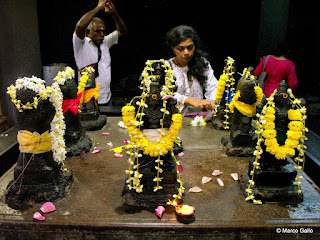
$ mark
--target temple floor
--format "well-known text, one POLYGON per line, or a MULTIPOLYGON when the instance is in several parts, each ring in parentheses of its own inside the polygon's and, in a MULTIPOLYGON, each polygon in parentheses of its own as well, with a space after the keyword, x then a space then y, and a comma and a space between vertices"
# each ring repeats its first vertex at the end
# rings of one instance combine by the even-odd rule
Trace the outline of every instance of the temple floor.
POLYGON ((0 203, 0 239, 162 239, 166 238, 177 239, 290 239, 297 237, 301 239, 320 239, 320 193, 319 189, 308 176, 304 175, 301 186, 304 197, 304 201, 296 206, 281 206, 274 204, 255 205, 245 201, 245 197, 239 188, 239 182, 232 179, 230 173, 242 174, 248 171, 249 158, 243 157, 228 157, 224 152, 220 144, 221 136, 229 133, 224 131, 217 131, 209 125, 202 127, 193 127, 189 125, 191 118, 185 118, 183 127, 179 135, 182 140, 184 148, 184 156, 180 158, 180 162, 184 169, 180 176, 185 186, 184 203, 195 206, 196 210, 193 221, 187 224, 178 221, 172 208, 168 207, 161 220, 156 217, 155 213, 146 210, 127 212, 123 204, 124 200, 121 194, 126 176, 125 171, 128 167, 127 157, 124 152, 122 158, 116 158, 110 149, 116 147, 124 145, 124 140, 129 138, 127 130, 117 127, 121 117, 108 117, 108 124, 101 130, 87 133, 93 140, 93 146, 97 149, 101 149, 100 153, 94 154, 90 152, 80 157, 71 157, 66 159, 65 166, 71 169, 74 175, 74 182, 70 191, 64 199, 54 203, 57 211, 43 215, 47 218, 42 223, 33 219, 34 212, 39 211, 41 204, 35 204, 30 208, 22 212, 9 208, 3 201, 4 192, 9 181, 13 179, 13 167, 0 178, 0 195, 2 199, 0 203), (216 169, 224 173, 218 177, 224 182, 223 188, 217 183, 217 177, 210 175, 216 169), (202 193, 189 193, 189 189, 195 186, 201 187, 202 193), (201 179, 205 176, 213 178, 211 182, 202 184, 201 179), (103 136, 101 132, 109 132, 110 136, 103 136), (113 142, 113 147, 106 144, 113 142))

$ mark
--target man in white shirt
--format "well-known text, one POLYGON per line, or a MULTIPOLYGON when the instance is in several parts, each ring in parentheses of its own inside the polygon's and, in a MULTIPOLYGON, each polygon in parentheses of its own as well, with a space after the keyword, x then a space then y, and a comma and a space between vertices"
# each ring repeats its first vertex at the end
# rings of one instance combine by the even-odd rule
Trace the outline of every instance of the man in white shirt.
POLYGON ((113 45, 118 43, 118 38, 126 33, 127 29, 125 24, 117 12, 111 0, 99 0, 98 5, 92 10, 83 15, 76 25, 74 34, 73 35, 73 41, 74 55, 77 66, 80 70, 87 66, 91 66, 95 68, 96 72, 96 83, 100 83, 100 87, 99 92, 100 96, 98 100, 99 104, 110 104, 111 94, 110 88, 111 78, 111 59, 109 50, 113 45), (94 17, 100 10, 104 10, 107 14, 111 14, 115 22, 117 30, 105 36, 106 30, 104 22, 100 18, 94 17))

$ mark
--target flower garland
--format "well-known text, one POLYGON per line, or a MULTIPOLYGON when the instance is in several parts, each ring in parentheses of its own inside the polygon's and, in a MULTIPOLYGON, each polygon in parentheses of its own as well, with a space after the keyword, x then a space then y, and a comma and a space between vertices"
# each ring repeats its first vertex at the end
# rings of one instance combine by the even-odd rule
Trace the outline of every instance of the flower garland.
POLYGON ((134 189, 137 193, 141 193, 143 190, 143 186, 140 182, 143 175, 139 171, 139 158, 142 157, 141 151, 151 157, 156 157, 155 163, 156 163, 155 169, 158 171, 153 181, 157 183, 154 187, 154 193, 164 188, 160 184, 163 178, 159 175, 164 171, 161 167, 163 164, 161 157, 167 154, 171 150, 172 156, 175 160, 177 168, 178 178, 177 180, 180 185, 178 189, 178 194, 172 197, 181 199, 184 191, 183 184, 180 178, 179 166, 180 164, 175 157, 172 150, 175 142, 177 142, 178 134, 182 126, 182 122, 183 118, 181 114, 172 114, 172 122, 167 134, 165 133, 163 123, 165 116, 170 114, 166 107, 168 95, 173 95, 174 82, 173 72, 169 64, 162 59, 160 60, 149 60, 146 62, 146 66, 141 75, 141 89, 143 90, 140 101, 137 101, 136 104, 138 107, 137 113, 135 115, 135 107, 130 104, 122 108, 123 122, 127 128, 131 140, 129 145, 125 146, 129 151, 126 152, 130 156, 128 160, 130 169, 125 171, 129 176, 126 182, 129 190, 134 189), (146 103, 146 97, 149 96, 151 81, 155 80, 160 76, 155 76, 151 73, 155 70, 151 67, 154 62, 160 62, 162 67, 165 68, 165 84, 162 88, 160 94, 163 99, 163 107, 159 110, 163 113, 160 122, 161 128, 159 131, 161 135, 157 144, 150 142, 143 134, 140 128, 143 124, 142 117, 146 114, 142 111, 149 106, 146 103), (136 158, 134 162, 133 156, 136 158))
POLYGON ((301 106, 299 100, 292 94, 292 90, 288 89, 286 98, 288 96, 293 109, 288 110, 288 119, 291 121, 288 125, 287 138, 284 145, 280 146, 276 138, 277 132, 275 129, 275 112, 274 95, 278 92, 275 90, 267 100, 268 102, 264 107, 261 114, 257 114, 258 119, 258 125, 255 133, 258 134, 258 139, 255 152, 254 150, 255 160, 253 164, 253 170, 249 173, 252 177, 249 181, 249 185, 246 191, 248 195, 246 201, 252 200, 254 204, 262 204, 261 200, 256 200, 253 194, 253 190, 251 187, 255 184, 253 178, 256 171, 260 169, 260 165, 259 160, 263 151, 261 144, 263 141, 266 147, 266 151, 275 156, 279 160, 285 159, 287 155, 293 157, 295 154, 295 148, 298 152, 298 156, 293 159, 297 162, 297 166, 293 167, 297 170, 297 175, 294 184, 298 186, 297 194, 301 194, 300 179, 304 178, 300 175, 303 170, 305 159, 304 150, 306 147, 303 141, 307 140, 305 134, 308 130, 305 126, 306 112, 306 108, 301 106))
POLYGON ((24 77, 16 80, 15 86, 13 85, 9 86, 7 93, 11 96, 12 100, 19 112, 29 109, 37 108, 38 104, 41 100, 49 99, 55 109, 55 115, 53 119, 50 124, 51 128, 50 132, 52 148, 54 161, 61 163, 65 160, 66 156, 65 144, 64 137, 65 128, 64 117, 62 110, 62 103, 63 99, 61 91, 59 86, 57 82, 54 82, 51 87, 45 88, 45 81, 36 77, 32 76, 31 78, 24 77), (28 102, 22 105, 21 100, 17 100, 16 91, 22 89, 29 89, 37 93, 37 95, 32 103, 28 102))
POLYGON ((71 79, 75 77, 75 72, 71 67, 67 66, 64 70, 65 71, 59 71, 55 78, 54 77, 54 81, 55 81, 60 85, 64 85, 66 80, 71 79))
POLYGON ((235 86, 235 80, 233 76, 235 72, 234 73, 235 66, 234 68, 235 63, 234 59, 230 57, 227 57, 226 61, 225 59, 226 64, 225 69, 224 67, 223 73, 220 77, 217 88, 216 95, 215 94, 217 104, 215 108, 215 115, 216 115, 219 105, 219 104, 222 100, 222 99, 225 93, 226 95, 226 108, 224 109, 225 115, 224 114, 225 119, 224 124, 224 129, 229 129, 229 123, 228 119, 230 118, 229 113, 230 112, 229 108, 229 104, 230 100, 229 99, 229 94, 231 91, 231 95, 232 99, 235 94, 235 89, 234 84, 235 86))
POLYGON ((84 95, 85 88, 88 80, 89 78, 88 74, 90 73, 94 73, 95 71, 95 69, 94 68, 89 66, 90 67, 86 67, 82 72, 81 70, 81 75, 78 87, 78 91, 77 95, 82 94, 80 100, 79 106, 81 107, 83 103, 84 95))

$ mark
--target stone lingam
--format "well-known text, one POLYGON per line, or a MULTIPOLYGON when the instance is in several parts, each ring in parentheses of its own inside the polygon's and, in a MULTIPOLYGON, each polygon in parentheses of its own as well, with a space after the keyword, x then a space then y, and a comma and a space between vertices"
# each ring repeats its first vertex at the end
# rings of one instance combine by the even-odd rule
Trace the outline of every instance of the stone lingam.
POLYGON ((44 81, 35 77, 27 78, 18 79, 15 86, 11 85, 8 89, 9 94, 18 111, 16 115, 17 125, 19 130, 17 140, 18 138, 20 153, 17 164, 14 170, 14 179, 8 184, 5 196, 5 201, 11 208, 18 209, 25 209, 34 202, 54 201, 62 199, 68 193, 73 181, 73 176, 72 171, 62 166, 65 156, 65 146, 63 137, 64 131, 64 120, 61 107, 62 101, 62 96, 60 89, 55 82, 52 87, 45 88, 44 81))
POLYGON ((63 95, 63 99, 62 108, 65 119, 66 128, 64 137, 66 146, 67 156, 78 156, 82 154, 89 151, 92 145, 92 141, 90 137, 86 133, 86 131, 80 120, 80 115, 78 109, 80 100, 82 93, 77 94, 77 83, 76 85, 74 70, 69 67, 65 67, 64 71, 60 71, 57 75, 54 80, 58 83, 60 88, 63 95))
POLYGON ((97 105, 97 100, 99 97, 99 90, 100 84, 96 84, 95 79, 94 68, 90 67, 86 67, 86 68, 82 70, 79 84, 78 89, 78 94, 82 93, 80 100, 80 107, 81 111, 80 118, 81 116, 81 121, 87 131, 101 130, 107 122, 107 117, 104 115, 100 115, 99 109, 97 105))
POLYGON ((124 197, 126 206, 147 208, 150 209, 160 205, 165 205, 169 202, 181 202, 184 190, 179 174, 182 169, 174 153, 174 143, 181 144, 177 139, 179 131, 182 126, 182 115, 178 114, 177 103, 173 97, 174 87, 174 81, 173 72, 170 66, 164 60, 154 61, 149 60, 142 74, 141 80, 143 93, 140 97, 135 97, 128 106, 123 107, 122 111, 124 124, 127 126, 131 141, 128 152, 129 156, 129 168, 126 172, 127 176, 125 185, 122 194, 124 197))
POLYGON ((254 151, 256 141, 254 131, 252 125, 252 120, 256 113, 256 105, 260 104, 262 100, 263 96, 262 89, 258 86, 254 76, 251 75, 250 72, 245 69, 242 76, 239 81, 237 85, 237 92, 232 101, 230 105, 230 109, 234 112, 231 124, 230 135, 224 135, 221 140, 222 145, 223 145, 227 155, 232 156, 251 156, 254 151))
POLYGON ((260 204, 263 202, 272 202, 280 204, 291 205, 295 205, 303 201, 303 195, 300 188, 302 167, 304 163, 304 146, 306 127, 305 129, 306 108, 301 105, 299 100, 294 97, 291 90, 287 88, 287 83, 283 80, 280 84, 278 89, 267 99, 267 103, 263 108, 262 113, 258 115, 259 119, 256 132, 258 138, 254 158, 250 160, 248 172, 243 174, 240 178, 240 185, 247 201, 252 201, 256 204, 260 204), (298 163, 295 166, 288 161, 288 156, 293 158, 298 163))

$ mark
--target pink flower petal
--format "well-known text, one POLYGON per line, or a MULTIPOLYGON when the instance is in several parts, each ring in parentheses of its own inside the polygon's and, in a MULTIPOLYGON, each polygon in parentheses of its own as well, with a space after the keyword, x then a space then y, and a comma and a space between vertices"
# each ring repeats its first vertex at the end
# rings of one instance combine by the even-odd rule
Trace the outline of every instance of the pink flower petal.
POLYGON ((40 209, 43 213, 47 213, 55 211, 56 209, 53 203, 51 202, 46 202, 48 203, 44 203, 41 207, 40 209))
POLYGON ((126 144, 128 144, 128 139, 125 139, 124 142, 126 144))
POLYGON ((39 212, 35 212, 33 216, 33 220, 34 219, 41 221, 45 220, 45 216, 44 218, 39 212))
POLYGON ((101 149, 98 149, 91 152, 94 154, 96 154, 101 152, 101 149))
POLYGON ((179 158, 180 157, 184 156, 184 154, 185 153, 181 152, 179 153, 178 154, 179 158))
POLYGON ((213 176, 217 176, 223 173, 223 172, 218 171, 220 170, 214 170, 212 174, 213 176))
POLYGON ((238 174, 239 173, 232 173, 230 174, 231 176, 234 180, 235 181, 237 181, 239 179, 238 174))
POLYGON ((102 135, 107 136, 111 134, 108 132, 103 132, 102 135))
POLYGON ((162 96, 161 100, 166 100, 170 98, 174 98, 175 97, 171 95, 167 95, 163 97, 162 96))
POLYGON ((107 145, 111 147, 113 146, 113 143, 112 142, 108 142, 107 145))
POLYGON ((123 156, 123 155, 119 153, 114 153, 114 156, 118 158, 124 157, 123 156))
POLYGON ((178 169, 179 173, 183 172, 183 167, 180 165, 178 165, 178 169))
POLYGON ((162 206, 158 206, 155 210, 155 214, 161 219, 163 214, 165 210, 166 209, 162 206))
POLYGON ((202 192, 202 189, 196 186, 191 188, 190 187, 189 192, 198 193, 202 192))
POLYGON ((217 181, 220 186, 224 186, 224 185, 223 181, 219 178, 217 178, 217 181))
POLYGON ((213 178, 204 176, 202 179, 202 184, 204 184, 211 181, 212 179, 213 178))

